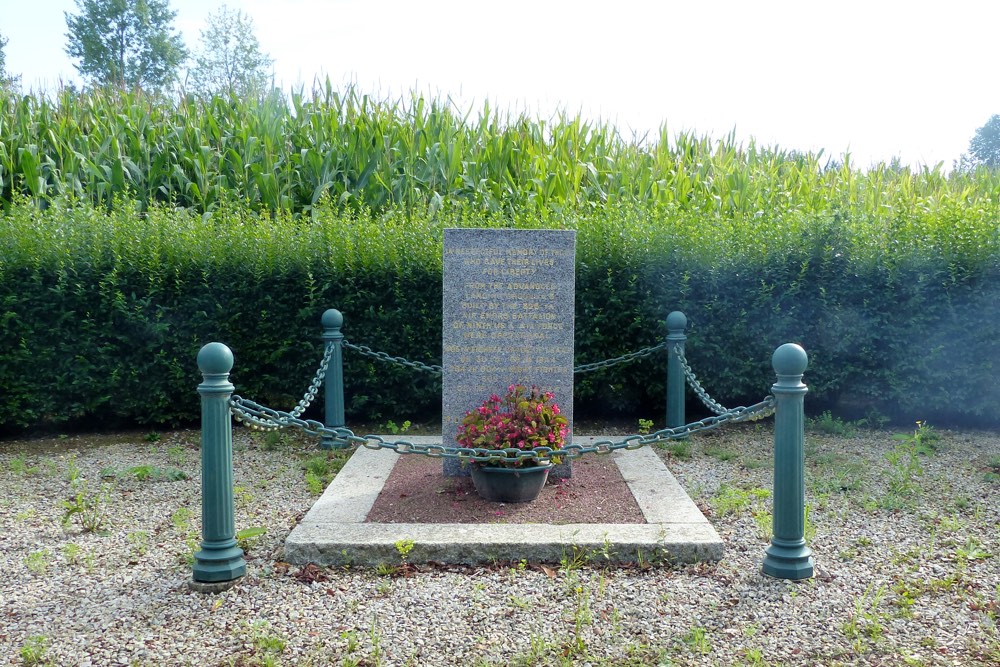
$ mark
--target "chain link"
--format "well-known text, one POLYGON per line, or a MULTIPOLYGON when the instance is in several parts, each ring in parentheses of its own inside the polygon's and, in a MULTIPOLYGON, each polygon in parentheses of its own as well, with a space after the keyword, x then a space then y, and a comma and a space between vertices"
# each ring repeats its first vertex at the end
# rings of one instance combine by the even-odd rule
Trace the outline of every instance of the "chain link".
MULTIPOLYGON (((438 365, 430 365, 417 361, 411 361, 401 357, 393 356, 381 351, 375 351, 367 346, 350 343, 345 339, 342 343, 345 348, 358 352, 363 355, 388 363, 392 363, 436 375, 441 375, 443 371, 442 367, 438 365)), ((597 362, 581 365, 574 367, 574 373, 584 373, 599 370, 634 361, 641 358, 647 357, 656 352, 667 347, 667 342, 658 345, 646 348, 617 357, 597 362)))
MULTIPOLYGON (((313 379, 303 397, 292 410, 289 415, 297 420, 309 408, 316 397, 324 381, 334 349, 333 343, 326 343, 324 353, 313 379)), ((242 411, 238 408, 231 408, 231 411, 238 421, 245 422, 249 426, 257 430, 272 431, 287 427, 271 420, 258 418, 252 414, 242 411)))
POLYGON ((351 344, 346 339, 342 341, 344 347, 358 352, 364 355, 389 363, 393 363, 421 371, 439 375, 444 371, 440 365, 428 365, 418 361, 411 361, 401 357, 395 357, 383 352, 372 350, 369 346, 351 344))
POLYGON ((728 409, 713 399, 701 385, 687 361, 683 351, 683 347, 680 343, 676 343, 671 350, 678 357, 689 385, 704 405, 712 412, 717 415, 725 413, 728 409))
POLYGON ((315 420, 301 420, 287 413, 267 408, 247 399, 235 395, 230 398, 231 411, 242 421, 252 424, 261 423, 277 428, 296 427, 313 436, 330 435, 334 440, 351 445, 359 445, 371 449, 389 449, 401 454, 420 454, 434 458, 457 458, 472 462, 516 463, 530 459, 546 460, 556 457, 563 459, 574 459, 586 454, 609 454, 617 450, 634 450, 648 445, 687 437, 696 433, 717 428, 725 424, 765 418, 774 413, 775 400, 771 395, 753 406, 733 408, 721 414, 679 427, 663 429, 647 435, 629 435, 618 441, 600 440, 591 445, 572 443, 558 450, 548 447, 539 447, 529 450, 512 449, 494 450, 479 448, 448 447, 437 444, 420 444, 404 440, 390 441, 375 435, 357 436, 347 428, 330 428, 315 420))
POLYGON ((656 352, 667 347, 667 343, 665 342, 658 345, 646 348, 617 357, 594 363, 580 365, 574 368, 574 373, 585 373, 615 366, 621 364, 628 363, 640 358, 647 357, 656 352))

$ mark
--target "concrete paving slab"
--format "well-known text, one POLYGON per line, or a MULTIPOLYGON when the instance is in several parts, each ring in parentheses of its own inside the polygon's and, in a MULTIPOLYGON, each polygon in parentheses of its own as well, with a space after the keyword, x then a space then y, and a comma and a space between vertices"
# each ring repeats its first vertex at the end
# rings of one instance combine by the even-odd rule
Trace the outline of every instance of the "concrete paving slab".
MULTIPOLYGON (((359 448, 285 542, 285 559, 292 564, 343 565, 399 564, 400 560, 395 544, 404 539, 415 543, 407 558, 410 563, 438 562, 470 565, 525 560, 532 562, 558 562, 564 557, 590 556, 606 562, 668 562, 685 563, 720 560, 724 549, 722 539, 651 448, 611 453, 644 516, 646 524, 384 524, 364 522, 400 455, 392 451, 359 448)), ((440 443, 434 436, 410 436, 407 441, 423 444, 440 443)), ((574 435, 574 441, 589 444, 604 437, 574 435)))

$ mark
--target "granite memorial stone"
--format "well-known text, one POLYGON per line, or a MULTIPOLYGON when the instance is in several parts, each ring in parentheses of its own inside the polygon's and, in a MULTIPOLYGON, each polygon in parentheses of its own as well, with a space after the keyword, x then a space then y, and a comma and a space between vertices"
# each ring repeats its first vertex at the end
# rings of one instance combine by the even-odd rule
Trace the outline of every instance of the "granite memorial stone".
MULTIPOLYGON (((477 407, 492 394, 503 395, 510 384, 535 385, 552 393, 571 426, 567 443, 572 436, 575 290, 575 231, 560 230, 486 229, 445 229, 443 249, 443 446, 455 447, 458 424, 468 411, 477 407)), ((455 459, 445 459, 445 474, 462 475, 460 463, 455 459)), ((568 476, 568 466, 561 465, 563 476, 568 476)))

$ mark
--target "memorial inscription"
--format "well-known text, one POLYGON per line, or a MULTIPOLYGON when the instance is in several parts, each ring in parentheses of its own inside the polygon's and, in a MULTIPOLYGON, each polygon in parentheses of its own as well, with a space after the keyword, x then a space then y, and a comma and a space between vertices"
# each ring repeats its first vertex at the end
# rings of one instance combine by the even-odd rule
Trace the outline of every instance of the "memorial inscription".
MULTIPOLYGON (((555 394, 555 399, 572 425, 575 285, 575 232, 562 230, 446 229, 444 233, 443 283, 443 445, 456 446, 456 428, 466 412, 480 405, 492 392, 502 395, 510 384, 536 385, 555 394)), ((457 461, 445 465, 447 474, 456 474, 457 461)))

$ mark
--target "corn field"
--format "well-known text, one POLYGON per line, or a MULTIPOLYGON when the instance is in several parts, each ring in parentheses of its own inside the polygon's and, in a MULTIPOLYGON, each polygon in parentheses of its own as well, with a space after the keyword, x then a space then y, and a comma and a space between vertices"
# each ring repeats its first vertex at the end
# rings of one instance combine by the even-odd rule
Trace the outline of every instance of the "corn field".
POLYGON ((392 210, 431 215, 444 208, 507 216, 544 212, 586 211, 625 204, 710 215, 742 222, 794 213, 832 213, 851 219, 901 219, 973 207, 995 208, 1000 200, 1000 173, 945 174, 940 166, 915 170, 882 164, 863 172, 845 160, 737 143, 733 135, 717 140, 684 132, 672 135, 665 125, 655 137, 624 138, 614 127, 563 114, 548 120, 499 112, 486 105, 478 111, 457 109, 449 100, 428 100, 417 94, 395 101, 376 100, 353 89, 337 90, 327 81, 306 94, 303 90, 253 99, 184 97, 173 101, 136 92, 63 90, 51 97, 0 91, 0 200, 6 206, 21 195, 43 206, 63 195, 111 208, 117 199, 137 200, 144 209, 157 202, 201 213, 214 212, 224 200, 264 213, 311 217, 320 202, 329 202, 335 209, 376 215, 392 210))

